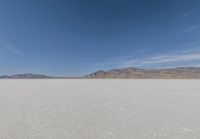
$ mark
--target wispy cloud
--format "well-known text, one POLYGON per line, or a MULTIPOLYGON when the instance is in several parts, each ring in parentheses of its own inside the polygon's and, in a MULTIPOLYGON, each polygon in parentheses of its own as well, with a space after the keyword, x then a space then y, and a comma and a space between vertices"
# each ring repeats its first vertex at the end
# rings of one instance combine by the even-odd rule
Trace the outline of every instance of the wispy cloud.
POLYGON ((136 65, 137 62, 137 65, 140 61, 140 60, 135 58, 136 56, 134 55, 143 55, 147 53, 148 53, 154 49, 150 48, 140 48, 142 49, 138 49, 133 52, 129 55, 118 57, 113 58, 110 60, 102 62, 96 63, 91 65, 91 67, 99 69, 103 68, 112 67, 126 67, 130 65, 136 65))
POLYGON ((135 52, 138 53, 144 53, 148 52, 152 50, 151 48, 145 48, 143 49, 139 49, 135 52))
POLYGON ((184 29, 183 32, 189 32, 195 30, 200 29, 200 25, 193 25, 195 26, 190 26, 184 29))
MULTIPOLYGON (((158 54, 154 53, 148 54, 147 56, 145 55, 140 55, 136 57, 123 58, 116 60, 112 60, 108 62, 105 62, 101 65, 97 65, 100 67, 108 66, 109 67, 151 67, 162 68, 158 66, 168 66, 172 65, 172 67, 176 66, 182 64, 180 63, 185 63, 185 65, 183 64, 183 66, 188 66, 188 65, 193 66, 200 65, 200 46, 196 47, 186 47, 179 49, 181 50, 174 51, 170 51, 163 53, 158 54)), ((195 42, 194 44, 196 44, 195 42)))
POLYGON ((188 11, 184 11, 186 12, 182 13, 180 17, 183 19, 184 19, 190 16, 193 12, 190 10, 188 11))
POLYGON ((91 66, 96 67, 108 66, 111 66, 117 64, 118 64, 120 63, 121 62, 114 59, 113 60, 106 62, 96 63, 91 66))
POLYGON ((180 47, 184 47, 182 48, 186 47, 184 48, 189 47, 200 47, 200 41, 194 41, 196 42, 191 42, 180 45, 180 47))
POLYGON ((8 51, 12 52, 13 53, 20 54, 21 53, 20 49, 19 49, 13 44, 9 41, 5 39, 0 39, 0 47, 1 47, 7 50, 8 51))
POLYGON ((182 51, 183 54, 186 53, 199 52, 200 52, 200 47, 198 48, 190 48, 189 50, 189 48, 182 51))
POLYGON ((200 53, 191 53, 187 54, 183 54, 169 55, 159 56, 151 57, 150 60, 143 61, 140 63, 145 64, 156 64, 173 62, 184 61, 200 60, 200 53))

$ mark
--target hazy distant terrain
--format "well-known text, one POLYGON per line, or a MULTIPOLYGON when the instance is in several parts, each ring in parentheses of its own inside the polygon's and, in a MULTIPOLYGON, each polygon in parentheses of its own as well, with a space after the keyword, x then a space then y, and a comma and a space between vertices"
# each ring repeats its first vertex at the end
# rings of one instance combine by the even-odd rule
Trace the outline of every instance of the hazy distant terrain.
POLYGON ((132 138, 141 139, 199 139, 200 137, 200 88, 200 80, 83 80, 56 80, 0 80, 0 138, 5 139, 134 139, 132 138))
POLYGON ((27 74, 22 74, 8 75, 0 76, 0 79, 41 79, 48 78, 52 78, 52 77, 45 75, 38 74, 26 73, 27 74))

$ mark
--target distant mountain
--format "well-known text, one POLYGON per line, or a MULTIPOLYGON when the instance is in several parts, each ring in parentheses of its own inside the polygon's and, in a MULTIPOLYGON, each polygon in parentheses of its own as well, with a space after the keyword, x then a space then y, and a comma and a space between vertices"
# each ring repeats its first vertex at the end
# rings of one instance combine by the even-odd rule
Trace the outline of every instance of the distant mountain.
POLYGON ((99 78, 126 78, 133 78, 144 79, 148 78, 161 79, 200 79, 200 68, 198 67, 181 67, 177 68, 159 69, 142 69, 130 67, 131 68, 114 69, 106 71, 98 71, 85 76, 83 77, 86 78, 92 79, 99 78))
POLYGON ((0 79, 58 79, 102 79, 100 78, 105 79, 132 79, 130 78, 137 79, 200 79, 200 67, 180 67, 176 68, 158 69, 143 69, 131 67, 129 68, 113 69, 106 71, 101 70, 82 77, 53 77, 45 75, 28 73, 24 74, 7 75, 1 76, 0 75, 0 79))
POLYGON ((39 79, 52 78, 52 77, 44 75, 36 74, 27 73, 25 74, 18 74, 7 76, 9 75, 1 76, 0 75, 0 79, 39 79))

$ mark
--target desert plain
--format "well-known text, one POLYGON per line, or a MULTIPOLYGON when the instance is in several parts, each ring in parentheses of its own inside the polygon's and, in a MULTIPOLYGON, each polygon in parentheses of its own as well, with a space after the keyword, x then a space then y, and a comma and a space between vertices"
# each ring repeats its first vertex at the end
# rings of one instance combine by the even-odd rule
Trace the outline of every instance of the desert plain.
POLYGON ((200 139, 200 80, 175 80, 131 79, 75 79, 2 79, 0 82, 0 139, 200 139))

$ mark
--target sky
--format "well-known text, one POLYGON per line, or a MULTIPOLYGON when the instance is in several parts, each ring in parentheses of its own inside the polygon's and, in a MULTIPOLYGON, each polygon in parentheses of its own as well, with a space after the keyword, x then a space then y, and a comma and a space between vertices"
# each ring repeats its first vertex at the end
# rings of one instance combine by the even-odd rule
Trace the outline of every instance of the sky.
POLYGON ((200 66, 200 0, 0 0, 0 75, 24 73, 37 73, 58 76, 78 76, 99 70, 106 70, 116 68, 130 67, 145 68, 164 68, 194 66, 200 66))

